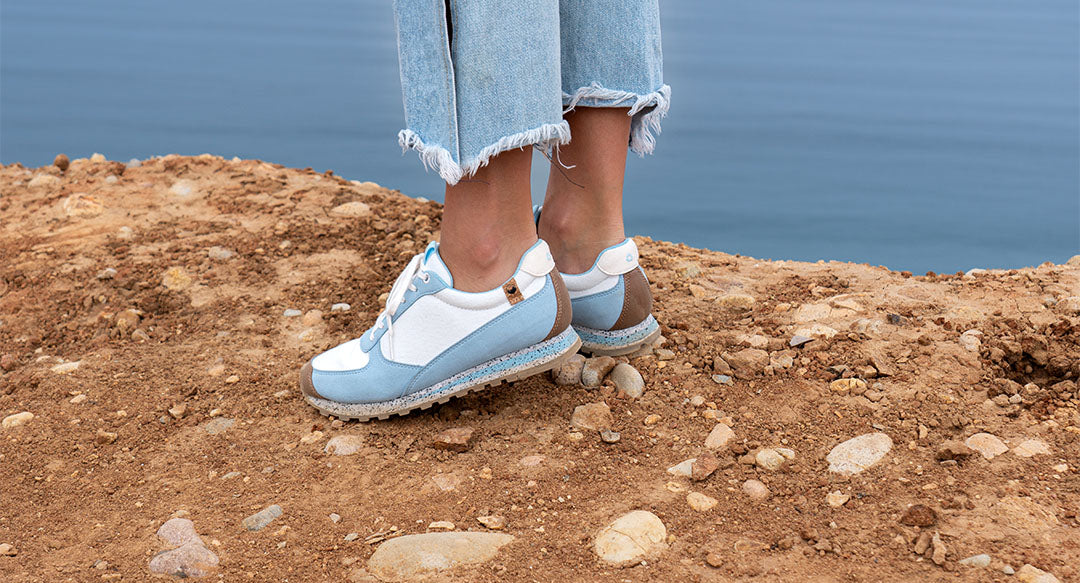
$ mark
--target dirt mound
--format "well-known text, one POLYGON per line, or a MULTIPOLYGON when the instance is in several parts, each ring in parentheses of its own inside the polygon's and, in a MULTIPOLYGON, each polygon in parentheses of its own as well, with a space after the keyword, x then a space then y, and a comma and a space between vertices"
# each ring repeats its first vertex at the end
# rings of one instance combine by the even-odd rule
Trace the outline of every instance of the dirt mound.
POLYGON ((29 171, 18 164, 0 168, 0 418, 0 570, 6 581, 145 580, 155 554, 170 548, 155 533, 172 516, 192 520, 202 567, 229 580, 365 581, 389 571, 367 562, 382 540, 441 529, 506 532, 514 541, 437 576, 460 581, 727 581, 802 581, 1012 580, 1004 573, 1028 563, 1068 581, 1080 576, 1080 391, 1080 259, 1030 269, 919 276, 849 263, 764 261, 638 238, 665 344, 629 360, 646 378, 646 394, 637 400, 619 397, 610 378, 600 387, 557 386, 544 375, 403 418, 363 424, 326 419, 302 401, 296 385, 298 368, 313 354, 362 333, 382 307, 380 298, 405 262, 439 232, 440 206, 374 185, 257 161, 168 156, 125 165, 96 157, 29 171), (630 568, 603 563, 593 551, 597 535, 620 516, 640 509, 658 517, 667 535, 630 568), (618 435, 571 428, 576 406, 606 402, 618 435), (434 448, 441 432, 455 427, 473 430, 461 451, 434 448), (281 513, 257 531, 243 520, 275 504, 281 513), (963 558, 986 553, 988 566, 962 565, 963 558))

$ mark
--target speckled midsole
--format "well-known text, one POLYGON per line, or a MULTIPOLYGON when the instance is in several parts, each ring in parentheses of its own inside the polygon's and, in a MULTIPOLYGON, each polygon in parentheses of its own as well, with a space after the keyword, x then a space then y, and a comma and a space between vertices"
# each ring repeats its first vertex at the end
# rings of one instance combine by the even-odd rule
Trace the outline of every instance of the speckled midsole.
POLYGON ((634 326, 619 330, 597 330, 582 326, 573 326, 582 340, 582 349, 587 352, 607 351, 629 349, 635 349, 654 340, 653 335, 658 336, 659 326, 654 317, 650 314, 645 320, 634 326))
POLYGON ((535 345, 495 358, 466 370, 436 384, 393 400, 379 403, 342 403, 309 396, 305 397, 308 402, 324 413, 342 417, 366 420, 374 417, 385 418, 394 414, 403 414, 418 408, 423 408, 439 402, 444 402, 451 397, 510 380, 516 380, 554 368, 561 360, 577 352, 581 342, 573 327, 567 327, 562 333, 535 345))

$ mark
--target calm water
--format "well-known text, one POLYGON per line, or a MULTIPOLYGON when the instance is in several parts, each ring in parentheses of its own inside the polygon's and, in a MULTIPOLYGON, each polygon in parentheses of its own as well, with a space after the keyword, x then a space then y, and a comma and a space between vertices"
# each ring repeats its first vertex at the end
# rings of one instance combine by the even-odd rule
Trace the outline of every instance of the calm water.
MULTIPOLYGON (((1011 267, 1063 260, 1080 251, 1080 125, 1078 111, 1078 6, 1076 0, 915 0, 900 2, 766 0, 697 2, 673 0, 662 3, 667 80, 673 87, 673 105, 654 157, 630 162, 626 219, 630 231, 730 252, 770 258, 855 260, 915 271, 951 272, 976 267, 1011 267)), ((44 165, 61 150, 75 157, 100 152, 119 160, 173 152, 262 158, 291 166, 323 168, 439 200, 442 187, 437 175, 423 172, 413 153, 402 157, 395 138, 402 121, 392 15, 387 0, 188 0, 184 2, 2 0, 0 18, 0 161, 44 165)), ((533 180, 539 195, 546 169, 537 165, 533 180)))

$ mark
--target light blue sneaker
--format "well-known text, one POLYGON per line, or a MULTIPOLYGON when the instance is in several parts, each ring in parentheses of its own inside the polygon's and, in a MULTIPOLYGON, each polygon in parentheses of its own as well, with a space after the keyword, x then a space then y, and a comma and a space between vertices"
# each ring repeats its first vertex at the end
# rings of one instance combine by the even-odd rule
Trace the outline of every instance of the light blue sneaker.
POLYGON ((300 386, 306 400, 324 414, 366 421, 426 408, 459 395, 534 375, 558 367, 579 349, 581 342, 570 323, 570 299, 545 242, 540 240, 524 254, 513 276, 498 288, 475 294, 454 289, 451 273, 439 255, 437 243, 431 243, 423 253, 414 257, 393 285, 383 311, 365 334, 316 356, 300 370, 300 386))
POLYGON ((632 353, 657 342, 661 330, 652 314, 652 297, 648 281, 638 262, 639 255, 636 243, 628 237, 622 242, 603 250, 588 271, 573 275, 561 274, 571 299, 573 316, 572 326, 582 340, 581 351, 589 354, 614 356, 632 353))

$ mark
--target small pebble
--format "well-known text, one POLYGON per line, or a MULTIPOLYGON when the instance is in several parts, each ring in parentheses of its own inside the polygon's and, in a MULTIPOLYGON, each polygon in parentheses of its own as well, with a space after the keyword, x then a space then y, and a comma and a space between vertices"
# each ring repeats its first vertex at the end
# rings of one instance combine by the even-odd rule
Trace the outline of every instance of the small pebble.
POLYGON ((457 452, 463 452, 469 449, 475 431, 469 427, 461 427, 448 429, 440 432, 432 443, 433 448, 443 450, 457 452))
POLYGON ((766 485, 758 480, 751 479, 745 481, 742 485, 742 489, 745 494, 753 500, 758 501, 763 501, 769 498, 770 492, 766 485))
POLYGON ((250 531, 258 531, 264 528, 268 525, 275 519, 281 516, 283 512, 282 508, 278 505, 274 504, 244 519, 242 522, 244 528, 250 531))
POLYGON ((331 312, 342 312, 349 311, 351 308, 350 304, 346 303, 336 303, 331 306, 331 312))
POLYGON ((4 418, 0 424, 5 429, 18 427, 29 423, 35 416, 30 412, 22 412, 10 415, 4 418))
POLYGON ((966 558, 959 561, 959 564, 962 565, 980 568, 984 568, 989 566, 992 559, 990 555, 986 554, 978 554, 966 558))
POLYGON ((283 316, 291 318, 292 317, 298 317, 302 316, 303 312, 297 309, 290 309, 292 308, 283 310, 283 316))
POLYGON ((616 363, 615 359, 610 356, 600 356, 587 359, 583 366, 581 374, 581 381, 583 386, 591 388, 600 386, 602 382, 609 372, 615 367, 616 363))
POLYGON ((585 357, 579 354, 574 354, 561 366, 557 369, 553 371, 553 379, 557 386, 575 386, 581 383, 582 372, 585 362, 585 357))
POLYGON ((606 443, 616 443, 620 441, 621 436, 619 432, 613 431, 609 429, 601 429, 599 432, 602 441, 606 443))
POLYGON ((725 385, 733 385, 733 381, 731 376, 722 374, 712 375, 712 380, 718 384, 725 385))
POLYGON ((476 519, 487 528, 493 530, 501 530, 505 528, 506 522, 505 517, 498 515, 488 515, 484 516, 481 516, 476 519))
POLYGON ((645 384, 642 376, 636 368, 626 363, 617 363, 608 376, 614 384, 620 395, 626 397, 634 399, 639 398, 644 394, 645 384))
POLYGON ((710 510, 718 504, 718 500, 704 494, 697 492, 691 492, 687 494, 686 500, 689 506, 693 509, 700 512, 705 512, 710 510))

